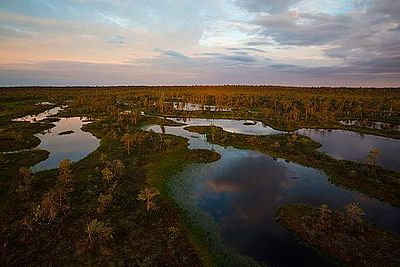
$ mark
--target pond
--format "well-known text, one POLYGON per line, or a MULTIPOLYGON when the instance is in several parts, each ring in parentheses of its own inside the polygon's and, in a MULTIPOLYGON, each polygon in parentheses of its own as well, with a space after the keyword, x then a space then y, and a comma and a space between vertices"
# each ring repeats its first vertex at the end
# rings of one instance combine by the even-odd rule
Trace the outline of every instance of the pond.
POLYGON ((360 120, 340 120, 339 123, 340 124, 348 126, 352 126, 363 127, 372 129, 385 130, 391 130, 400 131, 400 125, 398 124, 383 122, 376 121, 360 120))
MULTIPOLYGON (((35 172, 54 168, 58 167, 59 162, 65 159, 68 159, 75 162, 85 157, 95 150, 100 144, 100 140, 95 137, 91 133, 82 131, 82 126, 89 123, 85 117, 71 117, 69 118, 59 117, 59 120, 52 123, 56 126, 36 135, 41 141, 37 149, 43 149, 50 152, 49 157, 45 160, 33 166, 32 169, 35 172), (71 130, 74 133, 58 135, 58 134, 71 130)), ((48 116, 53 116, 63 109, 62 107, 56 107, 42 113, 35 115, 31 115, 16 119, 14 121, 28 121, 32 123, 40 123, 41 120, 50 118, 48 116)))
POLYGON ((361 162, 366 160, 370 151, 373 149, 377 149, 380 154, 377 160, 377 164, 391 170, 400 171, 400 140, 366 134, 343 130, 332 130, 310 129, 302 129, 296 132, 309 137, 323 145, 319 150, 328 154, 337 159, 341 159, 361 162))
POLYGON ((173 106, 175 110, 184 111, 204 111, 219 112, 223 112, 232 111, 232 109, 230 108, 225 108, 212 105, 204 105, 191 103, 179 102, 173 102, 173 106))
MULTIPOLYGON (((192 164, 185 168, 183 172, 169 180, 168 187, 171 195, 177 203, 188 215, 194 225, 210 233, 216 241, 216 247, 221 247, 225 250, 233 249, 256 260, 278 266, 330 266, 330 264, 307 247, 299 243, 294 236, 279 225, 274 219, 276 210, 283 205, 293 203, 304 203, 318 206, 326 202, 330 208, 338 209, 351 202, 359 202, 365 211, 366 219, 378 225, 400 233, 400 210, 384 202, 369 198, 357 192, 344 189, 330 183, 327 176, 321 171, 296 164, 280 159, 276 159, 255 151, 238 149, 230 147, 226 148, 209 143, 204 135, 189 132, 183 129, 186 126, 171 127, 165 126, 166 133, 184 137, 189 139, 189 149, 199 148, 212 149, 221 154, 221 160, 206 164, 192 164)), ((235 125, 232 129, 237 132, 252 132, 259 133, 258 126, 243 126, 239 127, 239 122, 213 120, 213 125, 235 125)), ((154 125, 146 128, 160 133, 162 128, 154 125)), ((189 124, 195 126, 195 121, 191 120, 189 124)))
POLYGON ((39 121, 47 118, 48 117, 53 116, 59 113, 63 108, 64 107, 55 107, 35 115, 29 115, 19 118, 14 119, 11 121, 25 121, 33 123, 39 122, 39 121))
MULTIPOLYGON (((357 133, 352 131, 342 130, 303 129, 299 129, 297 133, 307 136, 323 145, 319 150, 328 154, 336 159, 340 159, 363 162, 367 159, 369 152, 373 149, 378 149, 380 154, 377 160, 377 164, 392 170, 400 171, 400 158, 398 155, 400 152, 400 140, 373 135, 357 133)), ((212 125, 221 127, 227 132, 251 135, 264 135, 286 133, 285 131, 280 131, 273 128, 258 121, 240 120, 218 119, 188 118, 167 118, 173 121, 187 124, 189 126, 205 126, 212 125)))
POLYGON ((244 134, 253 135, 262 135, 275 134, 286 133, 275 129, 258 121, 244 120, 217 119, 190 118, 166 118, 173 121, 187 124, 189 126, 207 126, 211 125, 216 126, 223 128, 227 132, 244 134))

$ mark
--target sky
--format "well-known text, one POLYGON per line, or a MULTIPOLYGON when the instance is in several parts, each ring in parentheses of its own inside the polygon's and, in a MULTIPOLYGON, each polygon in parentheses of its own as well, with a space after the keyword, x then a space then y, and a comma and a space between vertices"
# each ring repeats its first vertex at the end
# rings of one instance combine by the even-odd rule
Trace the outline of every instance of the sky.
POLYGON ((124 0, 0 0, 0 86, 27 85, 137 85, 212 84, 269 84, 274 85, 400 87, 400 0, 124 0))

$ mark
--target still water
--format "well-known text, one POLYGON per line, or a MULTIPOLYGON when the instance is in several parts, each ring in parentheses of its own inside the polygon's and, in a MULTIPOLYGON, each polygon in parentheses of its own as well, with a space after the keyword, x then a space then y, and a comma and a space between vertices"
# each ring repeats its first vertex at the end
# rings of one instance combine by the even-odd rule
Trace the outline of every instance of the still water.
POLYGON ((373 129, 377 129, 382 130, 380 129, 387 130, 391 130, 400 131, 400 126, 399 124, 383 122, 375 121, 371 121, 353 120, 340 120, 339 123, 343 125, 351 126, 355 126, 368 128, 373 129))
MULTIPOLYGON (((367 159, 369 152, 373 149, 377 149, 380 153, 376 163, 391 170, 400 171, 400 144, 400 140, 378 136, 358 133, 353 131, 339 130, 305 129, 299 129, 297 133, 307 136, 323 145, 319 150, 328 154, 336 159, 340 159, 363 162, 367 159)), ((190 126, 207 126, 212 125, 221 127, 227 132, 251 135, 264 135, 286 133, 275 129, 258 121, 220 119, 178 118, 167 118, 174 121, 184 123, 190 126), (253 125, 245 125, 245 123, 253 123, 253 125)))
POLYGON ((273 129, 273 128, 258 121, 246 120, 215 119, 191 118, 167 118, 173 121, 187 124, 187 126, 211 126, 209 125, 217 126, 222 128, 227 132, 243 134, 254 135, 266 135, 273 134, 286 133, 281 131, 273 129), (246 123, 250 123, 250 125, 246 125, 246 123))
MULTIPOLYGON (((166 133, 189 138, 189 148, 194 149, 198 148, 213 149, 222 156, 219 161, 207 164, 193 164, 189 166, 180 174, 170 180, 169 189, 171 194, 182 209, 186 211, 194 224, 209 232, 214 225, 218 228, 217 232, 225 245, 257 260, 277 266, 329 266, 330 264, 316 254, 309 248, 296 241, 291 233, 282 228, 274 219, 276 210, 283 205, 293 203, 304 203, 318 206, 324 203, 334 209, 339 209, 351 202, 359 202, 365 211, 367 220, 400 233, 400 210, 380 201, 369 198, 359 193, 338 187, 330 183, 327 176, 323 172, 279 159, 275 160, 268 156, 254 151, 237 149, 230 147, 226 148, 208 143, 205 136, 184 130, 185 125, 176 127, 165 127, 166 133)), ((253 131, 259 134, 259 126, 251 125, 244 126, 237 121, 213 120, 213 125, 229 125, 231 131, 246 133, 253 131)), ((161 127, 153 125, 146 129, 161 133, 161 127)), ((196 125, 195 120, 190 120, 189 125, 196 125)), ((199 123, 206 123, 202 119, 199 123)))
POLYGON ((389 169, 400 171, 400 140, 378 136, 342 130, 331 130, 309 129, 301 129, 297 133, 307 136, 316 141, 322 144, 322 146, 319 150, 328 154, 337 159, 341 159, 362 162, 366 160, 370 151, 373 149, 377 149, 380 153, 380 154, 377 160, 377 164, 389 169))
POLYGON ((230 108, 225 108, 212 105, 204 105, 191 103, 179 102, 173 102, 173 106, 175 110, 184 111, 209 111, 214 112, 218 111, 219 112, 223 112, 232 111, 232 109, 230 108))
MULTIPOLYGON (((78 161, 93 152, 100 145, 100 140, 95 137, 91 133, 82 131, 81 127, 84 125, 89 123, 85 117, 74 117, 66 118, 60 117, 58 122, 54 122, 55 127, 35 135, 41 141, 37 149, 43 149, 50 152, 49 157, 45 160, 33 166, 32 169, 35 172, 50 169, 58 167, 59 162, 65 159, 68 159, 72 161, 78 161), (64 135, 59 135, 59 133, 70 130, 74 131, 73 133, 64 135)), ((14 121, 28 121, 32 123, 38 123, 42 120, 58 114, 62 109, 61 107, 57 107, 36 115, 31 115, 16 119, 14 121)))

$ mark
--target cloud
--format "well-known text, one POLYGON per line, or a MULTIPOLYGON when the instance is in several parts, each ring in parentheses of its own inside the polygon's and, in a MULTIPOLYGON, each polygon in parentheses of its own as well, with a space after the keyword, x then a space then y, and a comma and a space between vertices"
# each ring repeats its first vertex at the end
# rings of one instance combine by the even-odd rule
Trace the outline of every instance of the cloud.
POLYGON ((256 62, 257 61, 255 57, 248 55, 248 53, 244 52, 237 52, 237 51, 233 53, 235 54, 214 53, 202 53, 201 55, 210 57, 214 59, 220 59, 224 60, 237 62, 246 63, 256 62))
POLYGON ((0 12, 0 80, 2 84, 35 83, 80 84, 85 82, 93 84, 147 83, 263 83, 313 85, 400 85, 400 45, 400 1, 396 0, 245 0, 220 1, 214 0, 194 1, 103 0, 35 1, 20 0, 16 1, 2 1, 0 12))
POLYGON ((127 42, 126 38, 124 36, 116 35, 118 36, 113 36, 108 42, 115 45, 120 46, 126 44, 127 42))
MULTIPOLYGON (((315 86, 396 86, 398 79, 397 73, 373 73, 369 67, 358 69, 351 67, 305 67, 288 64, 281 64, 271 61, 242 62, 226 56, 215 55, 203 57, 194 57, 190 61, 177 59, 169 56, 147 59, 121 64, 81 62, 77 61, 46 61, 33 63, 7 64, 0 64, 0 86, 17 85, 130 85, 160 85, 189 84, 225 84, 229 83, 240 84, 265 84, 315 86), (247 65, 243 69, 243 64, 247 65)), ((386 68, 391 68, 387 64, 386 68)))
MULTIPOLYGON (((300 12, 296 10, 289 10, 289 7, 295 5, 297 1, 283 1, 278 4, 273 1, 263 1, 250 1, 245 4, 241 1, 237 1, 238 6, 245 6, 249 11, 253 11, 256 15, 252 23, 258 26, 258 31, 253 35, 258 38, 270 38, 278 45, 290 47, 324 47, 324 57, 337 60, 341 63, 331 67, 331 71, 344 70, 354 73, 400 73, 398 58, 400 54, 400 7, 400 2, 395 0, 381 1, 377 0, 363 1, 358 1, 354 3, 355 10, 344 13, 333 14, 300 12), (259 10, 253 10, 252 5, 256 6, 256 2, 260 6, 259 10), (260 9, 269 12, 260 14, 260 9)), ((246 42, 247 45, 269 45, 262 41, 246 42)), ((317 69, 306 67, 301 70, 317 71, 317 69)))
POLYGON ((154 49, 155 50, 153 51, 160 52, 161 55, 167 56, 178 59, 185 59, 183 60, 189 59, 189 57, 181 53, 175 51, 169 50, 165 50, 158 48, 154 49))
POLYGON ((236 51, 241 51, 245 50, 249 51, 260 52, 264 53, 265 51, 265 50, 249 47, 240 47, 238 48, 227 48, 227 50, 236 51))
POLYGON ((222 55, 218 57, 225 60, 226 60, 242 62, 246 63, 249 62, 254 62, 257 60, 254 57, 246 55, 222 55))
POLYGON ((288 10, 290 6, 292 6, 300 2, 302 0, 235 0, 236 4, 241 7, 249 11, 254 12, 267 12, 271 14, 273 14, 283 12, 288 10))

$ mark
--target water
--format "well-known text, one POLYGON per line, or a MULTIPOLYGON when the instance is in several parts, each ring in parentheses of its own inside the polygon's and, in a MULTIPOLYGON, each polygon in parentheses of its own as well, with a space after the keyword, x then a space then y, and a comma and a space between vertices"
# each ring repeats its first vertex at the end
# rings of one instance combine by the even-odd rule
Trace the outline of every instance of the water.
POLYGON ((188 126, 208 126, 212 125, 216 126, 221 127, 227 132, 244 134, 253 135, 264 135, 286 133, 275 129, 258 121, 241 120, 219 119, 213 119, 191 118, 167 118, 169 119, 178 122, 184 123, 188 126), (254 123, 251 125, 245 125, 245 123, 254 123))
MULTIPOLYGON (((363 162, 367 159, 369 152, 373 149, 378 149, 380 154, 377 160, 377 164, 392 170, 400 171, 400 158, 398 155, 400 152, 400 140, 372 135, 363 134, 351 131, 341 130, 299 129, 297 133, 307 136, 323 145, 319 150, 328 154, 336 159, 340 159, 363 162)), ((167 118, 174 121, 187 124, 189 126, 208 126, 212 125, 221 127, 227 132, 251 135, 265 135, 287 133, 287 132, 277 130, 258 121, 220 119, 180 118, 167 118), (254 125, 245 125, 246 122, 255 123, 254 125)))
POLYGON ((362 162, 366 160, 370 151, 377 148, 380 154, 377 160, 377 164, 389 169, 400 171, 400 140, 366 134, 363 134, 355 132, 342 130, 330 130, 308 129, 300 129, 298 133, 309 137, 323 145, 319 150, 328 154, 337 159, 341 159, 362 162))
MULTIPOLYGON (((78 161, 93 152, 100 144, 100 140, 95 137, 91 133, 82 131, 81 128, 84 125, 89 123, 85 117, 73 117, 69 118, 59 118, 60 120, 53 123, 57 126, 36 135, 41 141, 37 149, 43 149, 50 152, 49 157, 45 160, 33 166, 32 171, 36 172, 44 170, 56 168, 60 162, 65 159, 68 159, 72 161, 78 161), (74 133, 65 135, 59 135, 59 133, 73 129, 74 133)), ((26 116, 22 118, 15 119, 15 121, 28 121, 32 123, 38 123, 42 120, 55 115, 63 108, 61 107, 56 107, 39 114, 26 116)))
POLYGON ((173 106, 175 110, 184 111, 204 111, 219 112, 223 112, 232 111, 232 109, 230 108, 224 108, 212 105, 204 105, 191 103, 177 102, 173 102, 173 106))
POLYGON ((63 107, 55 107, 51 109, 50 109, 38 114, 34 115, 29 115, 19 118, 14 119, 11 121, 27 121, 33 123, 37 123, 46 118, 50 116, 53 116, 63 109, 63 107))
MULTIPOLYGON (((329 266, 330 264, 316 254, 309 248, 299 243, 294 236, 279 225, 275 220, 275 212, 281 206, 292 203, 304 203, 316 206, 326 203, 331 208, 338 209, 351 202, 359 202, 366 213, 366 219, 376 224, 400 233, 400 210, 384 202, 369 198, 357 192, 344 189, 331 184, 323 172, 279 159, 275 160, 268 156, 261 153, 249 150, 241 150, 230 147, 226 148, 208 143, 204 135, 188 132, 179 126, 177 127, 165 127, 166 133, 189 138, 189 149, 201 148, 212 149, 221 154, 221 160, 207 164, 193 164, 189 166, 180 174, 170 180, 169 188, 172 195, 180 207, 188 212, 194 224, 209 232, 213 225, 217 225, 218 229, 217 233, 226 245, 240 252, 257 260, 277 266, 329 266)), ((232 121, 237 132, 259 131, 248 129, 254 126, 244 126, 238 127, 238 121, 232 121)), ((151 126, 147 128, 160 133, 162 129, 158 126, 151 126)), ((220 120, 213 120, 214 125, 221 125, 220 120)), ((189 125, 196 125, 193 119, 189 125)))
POLYGON ((366 128, 382 130, 391 130, 400 131, 400 125, 398 124, 390 123, 375 121, 371 121, 353 120, 342 120, 338 122, 343 125, 352 126, 364 127, 366 128))

